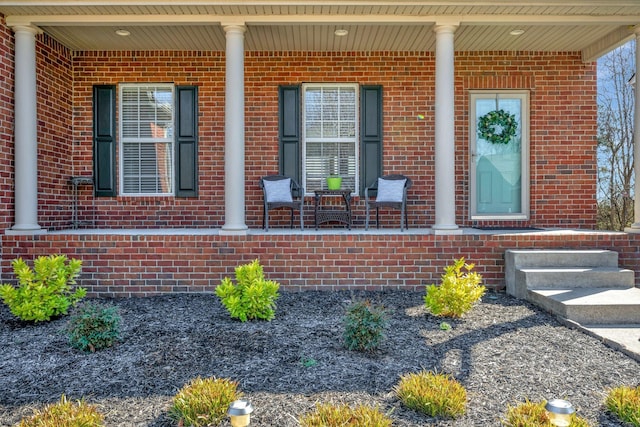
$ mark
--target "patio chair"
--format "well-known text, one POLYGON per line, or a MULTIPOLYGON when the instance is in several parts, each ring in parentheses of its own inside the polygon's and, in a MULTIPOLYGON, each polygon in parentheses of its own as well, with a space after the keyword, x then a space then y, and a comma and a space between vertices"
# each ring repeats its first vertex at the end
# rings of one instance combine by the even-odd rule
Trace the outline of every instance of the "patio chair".
POLYGON ((260 187, 263 191, 264 200, 263 223, 263 227, 267 232, 269 228, 269 210, 281 208, 289 208, 291 212, 291 228, 293 228, 294 210, 300 210, 300 229, 304 229, 304 216, 303 212, 304 200, 304 189, 293 179, 289 177, 281 175, 270 175, 261 178, 259 183, 260 187))
POLYGON ((400 227, 401 231, 408 227, 408 218, 406 202, 407 200, 407 191, 412 185, 412 180, 404 175, 394 174, 396 175, 388 175, 379 177, 370 187, 365 188, 366 221, 365 228, 367 231, 369 227, 369 215, 370 208, 376 208, 376 223, 378 229, 379 227, 379 208, 391 208, 400 210, 400 227), (376 199, 370 199, 369 193, 376 190, 376 199))

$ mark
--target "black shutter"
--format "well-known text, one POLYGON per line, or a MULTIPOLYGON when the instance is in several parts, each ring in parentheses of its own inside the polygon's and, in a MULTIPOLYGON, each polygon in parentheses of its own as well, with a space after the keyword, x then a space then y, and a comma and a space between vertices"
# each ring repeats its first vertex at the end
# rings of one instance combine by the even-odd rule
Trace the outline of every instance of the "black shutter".
POLYGON ((198 170, 197 165, 198 143, 198 123, 197 90, 197 86, 176 86, 176 104, 177 108, 176 117, 176 197, 197 197, 198 170))
POLYGON ((364 194, 364 188, 373 184, 377 178, 382 175, 382 142, 383 138, 382 133, 382 86, 361 86, 361 127, 360 131, 361 145, 361 167, 360 194, 364 194))
POLYGON ((300 145, 300 90, 299 86, 280 86, 279 92, 279 173, 293 178, 301 184, 300 145))
POLYGON ((93 87, 93 150, 94 172, 94 191, 96 197, 107 197, 116 196, 116 163, 115 159, 116 153, 116 87, 113 85, 97 85, 93 87))

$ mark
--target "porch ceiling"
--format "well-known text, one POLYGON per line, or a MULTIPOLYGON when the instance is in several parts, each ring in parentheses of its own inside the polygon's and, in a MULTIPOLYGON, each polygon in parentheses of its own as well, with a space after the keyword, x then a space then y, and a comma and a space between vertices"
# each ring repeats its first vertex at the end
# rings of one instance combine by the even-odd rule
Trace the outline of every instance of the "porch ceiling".
POLYGON ((9 25, 35 25, 72 50, 225 50, 225 36, 221 24, 242 24, 247 26, 245 50, 252 51, 433 51, 435 47, 434 25, 441 23, 460 23, 455 35, 456 51, 518 50, 535 51, 581 51, 584 61, 589 61, 633 37, 634 26, 640 24, 640 0, 543 0, 534 2, 447 0, 436 1, 406 0, 354 0, 294 1, 290 0, 232 1, 189 0, 180 2, 168 0, 139 0, 134 4, 124 1, 73 0, 4 0, 0 5, 0 13, 4 15, 9 25), (339 38, 333 34, 338 28, 348 30, 348 35, 339 38), (131 34, 126 37, 115 35, 116 29, 127 29, 131 34), (525 30, 521 36, 509 35, 513 29, 525 30))

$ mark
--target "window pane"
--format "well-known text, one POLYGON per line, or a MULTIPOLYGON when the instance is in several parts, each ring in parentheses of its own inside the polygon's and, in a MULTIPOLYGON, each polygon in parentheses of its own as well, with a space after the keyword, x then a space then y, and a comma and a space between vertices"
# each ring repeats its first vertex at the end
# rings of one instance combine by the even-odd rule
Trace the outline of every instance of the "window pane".
POLYGON ((168 178, 172 175, 171 170, 173 162, 172 155, 171 144, 163 143, 123 143, 123 157, 122 161, 123 185, 125 193, 168 193, 172 192, 171 180, 168 178))

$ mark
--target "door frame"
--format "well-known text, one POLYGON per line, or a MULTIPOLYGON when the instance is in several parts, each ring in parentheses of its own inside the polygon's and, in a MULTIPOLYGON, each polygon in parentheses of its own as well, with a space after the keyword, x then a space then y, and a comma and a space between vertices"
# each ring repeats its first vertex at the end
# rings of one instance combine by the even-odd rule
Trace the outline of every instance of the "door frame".
POLYGON ((468 178, 469 186, 469 217, 471 221, 486 220, 529 220, 530 214, 530 92, 526 90, 470 90, 469 95, 469 116, 468 120, 469 138, 469 174, 468 178), (516 213, 482 214, 477 214, 477 188, 475 163, 477 130, 476 119, 476 99, 496 99, 509 97, 521 99, 521 159, 521 212, 516 213))

